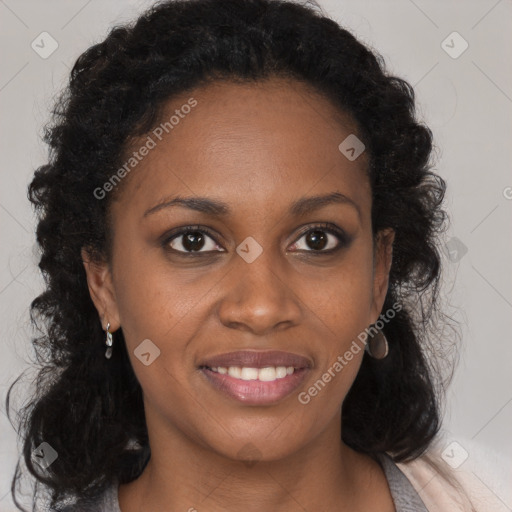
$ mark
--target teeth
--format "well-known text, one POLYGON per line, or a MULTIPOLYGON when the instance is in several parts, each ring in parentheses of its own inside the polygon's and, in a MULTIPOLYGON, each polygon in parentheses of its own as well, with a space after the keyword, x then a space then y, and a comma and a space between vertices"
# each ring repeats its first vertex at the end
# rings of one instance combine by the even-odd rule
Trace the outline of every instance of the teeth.
POLYGON ((276 368, 276 378, 282 378, 287 376, 287 368, 282 366, 280 366, 276 368))
POLYGON ((244 380, 257 380, 258 378, 259 370, 255 368, 251 368, 243 367, 241 370, 241 379, 244 380))
POLYGON ((258 373, 258 379, 261 381, 272 381, 276 380, 276 368, 272 367, 267 367, 265 368, 261 368, 258 373))
POLYGON ((239 379, 241 378, 241 368, 239 367, 229 367, 228 371, 228 375, 239 379))
POLYGON ((214 367, 210 369, 213 371, 222 374, 226 374, 232 377, 246 381, 251 380, 259 380, 264 382, 268 382, 283 378, 294 373, 295 368, 291 366, 287 367, 283 366, 258 368, 244 367, 238 367, 234 366, 229 368, 223 367, 214 367))

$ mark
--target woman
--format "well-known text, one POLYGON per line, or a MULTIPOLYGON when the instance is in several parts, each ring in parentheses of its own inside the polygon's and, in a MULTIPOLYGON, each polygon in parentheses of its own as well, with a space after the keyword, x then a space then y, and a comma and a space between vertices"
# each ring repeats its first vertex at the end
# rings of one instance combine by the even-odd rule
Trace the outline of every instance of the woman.
MULTIPOLYGON (((431 131, 415 119, 413 89, 403 80, 386 74, 382 59, 313 7, 276 0, 194 0, 163 2, 142 15, 133 25, 114 28, 106 39, 79 56, 47 137, 51 150, 49 163, 38 169, 30 186, 30 198, 40 213, 37 238, 42 250, 40 265, 48 286, 31 306, 47 328, 36 342, 43 364, 38 395, 24 410, 24 463, 48 493, 51 510, 317 511, 379 510, 383 512, 436 510, 451 492, 448 484, 439 492, 423 493, 419 483, 428 471, 425 453, 439 430, 439 396, 442 379, 426 354, 430 324, 436 313, 440 263, 438 235, 444 228, 444 181, 430 170, 431 131)), ((455 498, 445 510, 464 509, 455 498)))

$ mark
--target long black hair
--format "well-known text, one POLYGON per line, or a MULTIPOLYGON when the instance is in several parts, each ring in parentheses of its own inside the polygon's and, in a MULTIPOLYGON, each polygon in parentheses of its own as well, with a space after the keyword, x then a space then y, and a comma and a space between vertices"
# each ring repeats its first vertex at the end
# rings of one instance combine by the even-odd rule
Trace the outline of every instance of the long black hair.
MULTIPOLYGON (((280 0, 179 0, 160 2, 142 14, 133 24, 114 27, 103 41, 87 49, 75 62, 68 86, 56 103, 52 120, 44 135, 50 149, 48 162, 37 169, 29 188, 29 198, 38 213, 37 240, 41 250, 40 267, 45 279, 45 289, 31 304, 31 318, 40 330, 33 342, 37 355, 37 387, 19 412, 24 464, 36 480, 34 503, 39 485, 49 493, 53 507, 69 496, 92 497, 104 491, 115 480, 125 484, 139 476, 150 456, 141 389, 130 364, 121 329, 114 334, 116 349, 110 361, 104 358, 104 332, 88 290, 80 250, 87 246, 97 258, 110 258, 111 231, 109 209, 114 193, 100 200, 94 194, 120 166, 131 138, 147 133, 159 119, 163 104, 175 95, 216 80, 252 82, 274 77, 287 77, 310 85, 355 121, 369 159, 368 171, 372 192, 372 227, 374 235, 390 226, 396 233, 389 286, 383 310, 391 309, 396 302, 403 306, 383 328, 391 349, 388 358, 378 361, 365 355, 361 368, 344 402, 342 413, 342 440, 363 454, 391 453, 396 461, 412 460, 424 452, 440 428, 441 381, 426 351, 437 306, 441 264, 439 241, 447 217, 442 207, 446 182, 432 171, 433 140, 429 128, 416 119, 414 90, 405 80, 387 74, 382 57, 312 5, 280 0), (46 471, 40 471, 31 454, 42 442, 48 442, 59 456, 46 471)), ((13 478, 12 491, 16 505, 16 482, 22 473, 19 461, 13 478)))

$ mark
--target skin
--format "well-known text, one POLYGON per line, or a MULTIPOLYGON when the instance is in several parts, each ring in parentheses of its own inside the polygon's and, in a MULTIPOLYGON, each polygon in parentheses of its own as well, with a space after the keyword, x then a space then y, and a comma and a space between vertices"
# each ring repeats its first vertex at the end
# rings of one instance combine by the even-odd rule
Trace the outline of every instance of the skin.
MULTIPOLYGON (((365 170, 368 163, 365 153, 351 162, 339 151, 338 144, 358 129, 350 117, 334 107, 330 101, 300 82, 274 78, 257 84, 213 83, 174 98, 165 105, 164 121, 193 96, 199 104, 173 128, 125 179, 112 205, 113 244, 111 262, 92 261, 84 249, 83 256, 90 292, 104 327, 110 322, 112 331, 122 328, 135 373, 142 387, 152 457, 140 478, 118 489, 121 512, 147 510, 196 511, 322 511, 395 510, 383 470, 370 458, 354 451, 341 442, 341 405, 360 368, 362 350, 306 406, 298 401, 297 394, 309 388, 350 346, 359 333, 379 318, 387 291, 394 233, 386 229, 374 240, 371 227, 371 191, 365 170), (201 359, 229 351, 276 349, 304 355, 314 364, 301 388, 275 404, 262 406, 244 405, 216 391, 196 367, 201 359), (172 229, 197 224, 212 228, 217 240, 206 235, 199 257, 173 251, 159 240, 172 229), (145 211, 174 195, 205 196, 228 203, 233 213, 218 218, 181 206, 166 207, 144 217, 145 211), (335 192, 345 195, 356 205, 333 203, 300 216, 289 214, 290 204, 300 198, 335 192), (348 246, 327 231, 328 247, 318 250, 310 245, 301 229, 323 222, 332 222, 352 237, 348 246), (149 338, 162 353, 147 367, 134 356, 134 349, 149 338), (247 264, 235 248, 251 235, 264 250, 256 260, 247 264), (249 445, 255 454, 253 463, 245 462, 241 454, 249 445), (342 249, 330 255, 318 254, 340 243, 342 249)), ((172 242, 176 251, 185 251, 182 236, 172 242)), ((144 137, 131 149, 140 147, 144 137)))

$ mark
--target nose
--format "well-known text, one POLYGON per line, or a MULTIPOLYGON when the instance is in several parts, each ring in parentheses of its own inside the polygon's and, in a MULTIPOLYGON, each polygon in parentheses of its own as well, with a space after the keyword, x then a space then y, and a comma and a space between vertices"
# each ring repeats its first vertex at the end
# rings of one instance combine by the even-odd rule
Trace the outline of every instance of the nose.
POLYGON ((301 302, 294 291, 289 272, 286 272, 286 264, 278 261, 278 257, 270 250, 264 250, 258 258, 251 263, 247 263, 243 258, 237 256, 232 264, 236 267, 230 272, 229 281, 219 306, 218 313, 221 321, 226 327, 250 332, 256 335, 267 335, 275 330, 285 329, 299 324, 302 314, 301 302))

